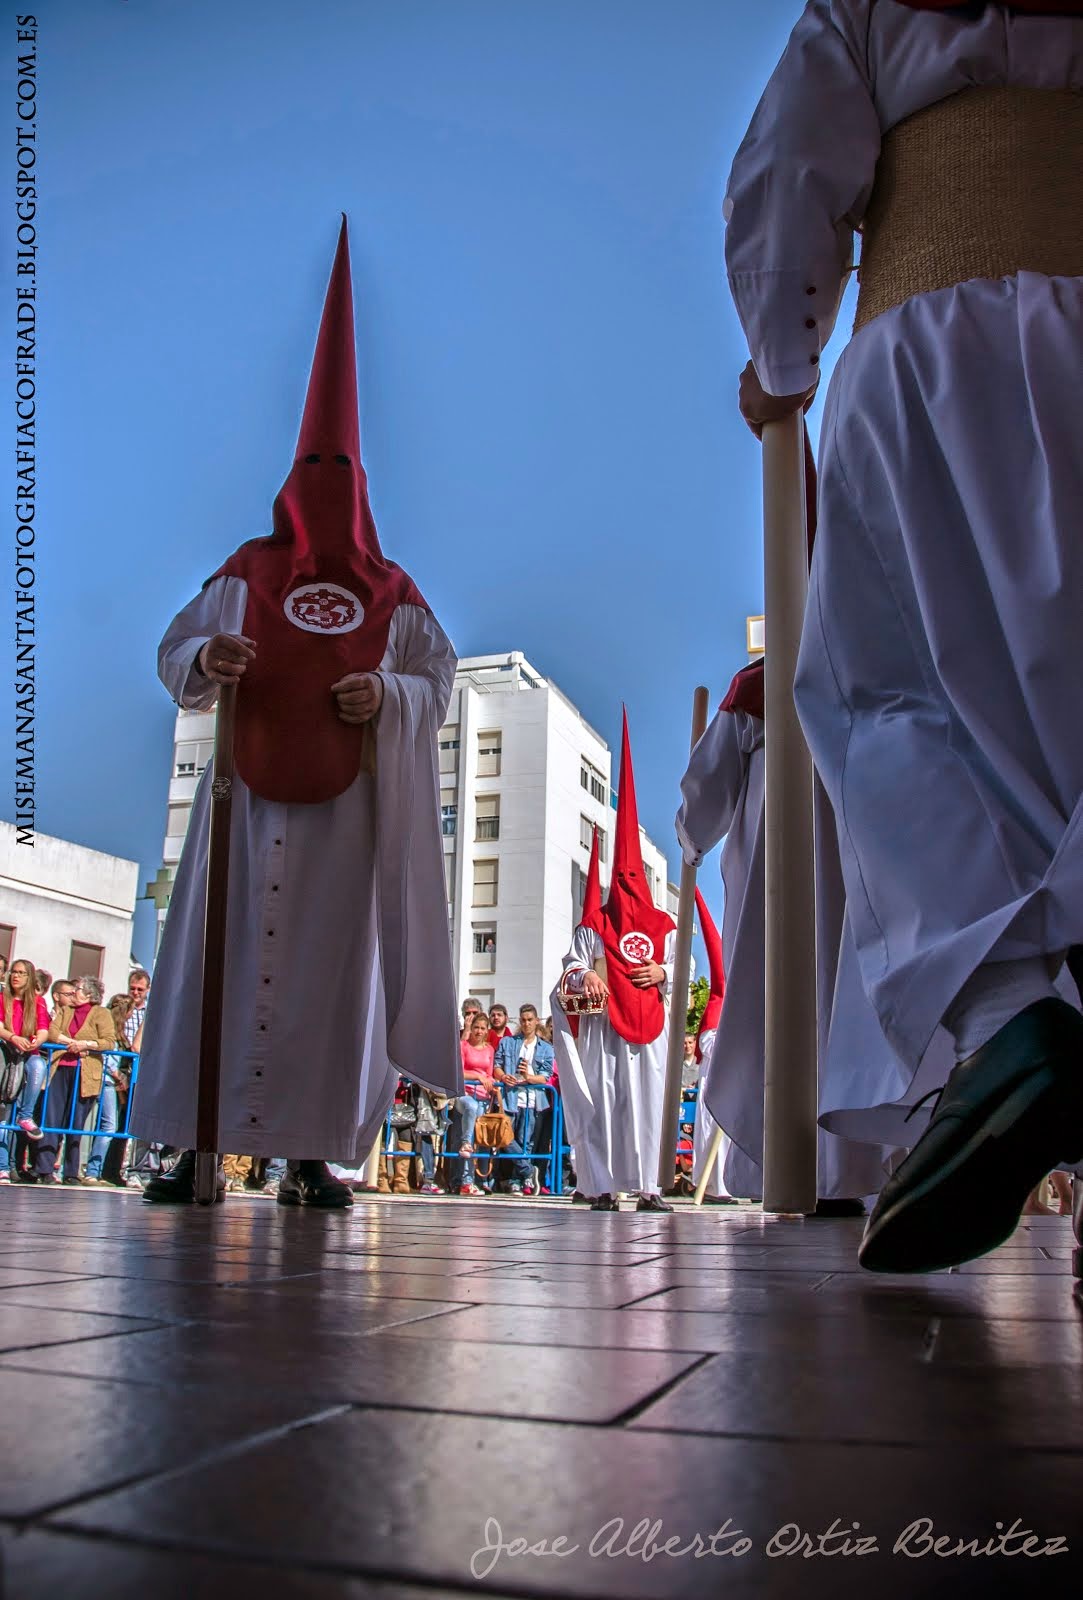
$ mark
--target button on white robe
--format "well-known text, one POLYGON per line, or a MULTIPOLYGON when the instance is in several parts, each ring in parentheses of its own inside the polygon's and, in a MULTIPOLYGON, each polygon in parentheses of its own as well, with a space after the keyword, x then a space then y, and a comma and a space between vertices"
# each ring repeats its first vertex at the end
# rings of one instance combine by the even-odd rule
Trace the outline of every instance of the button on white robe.
MULTIPOLYGON (((577 1186, 584 1194, 656 1193, 665 1080, 675 932, 667 933, 663 966, 667 975, 663 991, 666 1021, 659 1038, 647 1045, 632 1046, 618 1034, 605 1013, 580 1016, 578 1038, 574 1038, 555 991, 551 998, 554 1038, 567 1138, 574 1151, 577 1186)), ((562 970, 590 969, 605 954, 602 940, 596 932, 578 925, 562 970)))
MULTIPOLYGON (((440 839, 436 736, 448 704, 456 663, 451 645, 428 611, 404 604, 395 611, 380 672, 385 694, 376 724, 376 776, 360 775, 342 795, 320 805, 282 804, 255 796, 238 777, 233 790, 219 1149, 247 1154, 336 1161, 352 1166, 364 1159, 392 1097, 399 1070, 446 1094, 460 1093, 461 1068, 440 839)), ((133 1114, 137 1136, 188 1148, 194 1143, 211 767, 199 782, 156 965, 133 1114)), ((216 578, 173 621, 159 649, 159 675, 178 704, 198 711, 212 708, 219 690, 192 669, 199 649, 213 634, 242 632, 248 586, 238 578, 216 578)), ((282 750, 283 762, 304 761, 304 750, 282 750)))
MULTIPOLYGON (((864 985, 884 1030, 910 1075, 962 985, 981 963, 1044 956, 1054 971, 1065 949, 1083 938, 1083 677, 1078 668, 1083 596, 1083 450, 1080 446, 1080 373, 1083 368, 1083 280, 1025 273, 915 296, 866 325, 843 351, 832 377, 821 433, 818 533, 795 693, 803 725, 838 822, 849 913, 864 985)), ((997 84, 1083 89, 1083 19, 1015 15, 991 4, 977 15, 917 13, 890 0, 815 0, 807 8, 759 106, 730 176, 727 257, 732 289, 761 381, 775 394, 803 389, 832 326, 852 237, 869 199, 883 129, 960 89, 997 84)))

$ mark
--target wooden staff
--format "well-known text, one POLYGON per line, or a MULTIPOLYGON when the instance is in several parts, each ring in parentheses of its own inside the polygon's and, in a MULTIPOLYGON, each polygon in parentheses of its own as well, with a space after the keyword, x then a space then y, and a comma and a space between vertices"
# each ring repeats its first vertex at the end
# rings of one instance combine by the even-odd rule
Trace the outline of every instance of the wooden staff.
MULTIPOLYGON (((672 1187, 674 1179, 683 1072, 683 1045, 686 1028, 693 920, 695 905, 696 867, 682 862, 679 897, 669 1024, 668 1048, 658 1169, 658 1183, 662 1191, 672 1187)), ((702 686, 695 689, 690 748, 694 749, 706 730, 709 701, 708 689, 702 686)))
MULTIPOLYGON (((716 1126, 708 1151, 701 1176, 696 1185, 693 1200, 694 1206, 701 1206, 705 1192, 715 1165, 719 1157, 723 1136, 723 1128, 716 1126)), ((697 1107, 697 1114, 703 1114, 704 1108, 702 1092, 697 1107)))
POLYGON ((228 885, 234 758, 234 734, 237 686, 233 683, 219 687, 211 796, 197 1102, 195 1197, 202 1206, 214 1203, 217 1188, 221 1044, 227 928, 228 885))
POLYGON ((816 1206, 817 1104, 817 1067, 812 765, 795 709, 793 687, 808 585, 803 418, 799 412, 763 427, 765 613, 770 633, 765 658, 765 1042, 763 1208, 766 1212, 811 1213, 816 1206))

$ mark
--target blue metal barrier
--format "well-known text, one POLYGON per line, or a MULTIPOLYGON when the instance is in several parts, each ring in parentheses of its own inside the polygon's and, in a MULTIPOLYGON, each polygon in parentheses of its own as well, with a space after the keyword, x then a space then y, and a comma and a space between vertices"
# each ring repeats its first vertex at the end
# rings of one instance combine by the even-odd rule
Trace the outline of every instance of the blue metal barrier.
MULTIPOLYGON (((42 1120, 38 1124, 44 1134, 72 1138, 95 1140, 101 1138, 128 1140, 130 1132, 139 1064, 139 1055, 127 1049, 102 1050, 105 1076, 121 1058, 129 1059, 132 1065, 123 1125, 113 1130, 100 1130, 103 1093, 96 1096, 85 1122, 81 1126, 76 1122, 79 1106, 80 1072, 74 1073, 65 1121, 61 1124, 53 1124, 44 1120, 55 1066, 51 1058, 68 1053, 68 1046, 46 1042, 33 1053, 45 1056, 49 1064, 44 1084, 34 1107, 29 1109, 32 1116, 40 1104, 42 1120)), ((0 1131, 12 1139, 22 1132, 15 1119, 17 1100, 0 1107, 0 1131)), ((14 1155, 13 1146, 9 1146, 9 1159, 14 1155)), ((103 1075, 103 1092, 106 1086, 103 1075)))
MULTIPOLYGON (((562 1098, 558 1090, 547 1084, 546 1091, 551 1098, 552 1119, 549 1151, 492 1152, 475 1148, 472 1155, 475 1162, 528 1161, 545 1176, 542 1182, 552 1196, 560 1197, 563 1193, 564 1158, 571 1155, 571 1146, 566 1143, 562 1098)), ((418 1159, 413 1126, 395 1129, 392 1125, 393 1106, 386 1117, 384 1131, 384 1154, 387 1159, 418 1159), (392 1140, 395 1133, 409 1139, 408 1145, 396 1147, 392 1140)), ((694 1123, 698 1110, 698 1085, 683 1092, 675 1159, 675 1178, 679 1157, 693 1155, 693 1141, 680 1133, 680 1125, 694 1123)), ((450 1120, 450 1103, 441 1114, 441 1125, 434 1137, 434 1154, 447 1162, 462 1160, 458 1152, 447 1150, 444 1144, 450 1120)))

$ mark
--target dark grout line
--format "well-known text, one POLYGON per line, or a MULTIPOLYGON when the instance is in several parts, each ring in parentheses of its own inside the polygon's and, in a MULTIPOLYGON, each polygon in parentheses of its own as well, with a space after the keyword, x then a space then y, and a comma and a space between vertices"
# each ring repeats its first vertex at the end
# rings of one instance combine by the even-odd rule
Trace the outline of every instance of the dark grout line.
MULTIPOLYGON (((485 1583, 466 1578, 462 1582, 443 1576, 433 1576, 408 1568, 394 1568, 375 1565, 355 1566, 331 1560, 287 1560, 279 1556, 272 1565, 251 1551, 211 1539, 193 1543, 156 1535, 85 1528, 58 1523, 42 1523, 38 1530, 76 1540, 90 1540, 101 1545, 146 1549, 246 1566, 266 1571, 272 1583, 268 1586, 273 1595, 273 1582, 281 1575, 355 1579, 363 1583, 383 1583, 398 1589, 408 1586, 434 1593, 449 1600, 476 1600, 484 1594, 499 1595, 500 1600, 540 1600, 537 1586, 501 1581, 498 1592, 485 1583)), ((612 1600, 612 1591, 605 1589, 580 1592, 576 1600, 612 1600)), ((17 1534, 21 1529, 13 1523, 17 1534)))
POLYGON ((610 1422, 608 1426, 615 1428, 622 1427, 639 1416, 682 1384, 712 1358, 711 1353, 703 1353, 683 1371, 675 1375, 660 1386, 649 1395, 632 1404, 610 1422))
POLYGON ((347 1413, 354 1408, 348 1403, 336 1403, 300 1418, 246 1435, 241 1439, 198 1453, 183 1464, 131 1475, 114 1483, 107 1489, 96 1487, 38 1510, 23 1519, 18 1519, 20 1526, 35 1526, 81 1505, 108 1497, 126 1490, 153 1484, 158 1485, 238 1457, 305 1427, 316 1425, 347 1413))
MULTIPOLYGON (((64 1349, 71 1345, 95 1342, 106 1338, 130 1336, 142 1332, 156 1331, 171 1324, 160 1323, 150 1318, 141 1319, 133 1317, 126 1320, 145 1322, 144 1326, 137 1328, 118 1328, 83 1334, 45 1344, 38 1343, 25 1345, 6 1346, 0 1350, 0 1358, 5 1358, 27 1351, 47 1352, 56 1349, 64 1349)), ((99 1315, 101 1314, 76 1312, 53 1312, 57 1315, 99 1315)), ((53 1308, 31 1307, 19 1307, 24 1309, 49 1310, 53 1308)))

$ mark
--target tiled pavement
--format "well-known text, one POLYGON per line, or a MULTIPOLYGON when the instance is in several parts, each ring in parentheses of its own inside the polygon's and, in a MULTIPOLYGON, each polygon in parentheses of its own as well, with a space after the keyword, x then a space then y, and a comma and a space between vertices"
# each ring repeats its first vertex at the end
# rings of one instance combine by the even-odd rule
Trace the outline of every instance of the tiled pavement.
POLYGON ((1068 1219, 1033 1219, 993 1256, 964 1270, 916 1279, 872 1279, 855 1268, 858 1222, 766 1219, 756 1210, 597 1215, 557 1202, 370 1199, 337 1216, 283 1210, 253 1197, 207 1211, 150 1209, 134 1194, 0 1190, 0 1599, 33 1594, 68 1600, 225 1595, 231 1600, 419 1600, 468 1594, 620 1600, 749 1597, 1049 1596, 1083 1592, 1083 1311, 1072 1292, 1068 1219), (987 1543, 1016 1524, 1017 1539, 991 1554, 934 1554, 931 1539, 987 1543), (1068 1552, 1040 1554, 1058 1537, 1068 1552))

